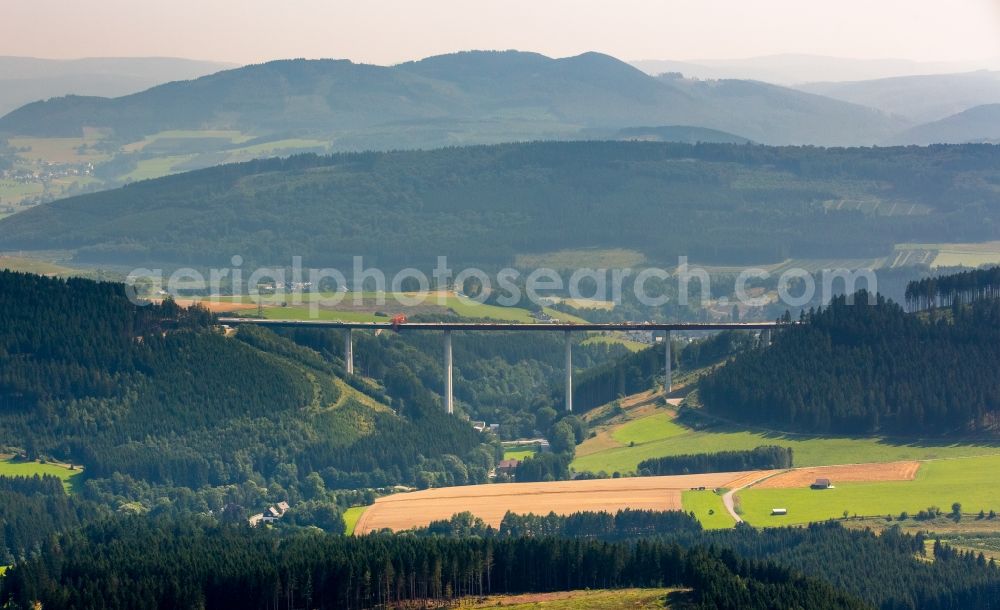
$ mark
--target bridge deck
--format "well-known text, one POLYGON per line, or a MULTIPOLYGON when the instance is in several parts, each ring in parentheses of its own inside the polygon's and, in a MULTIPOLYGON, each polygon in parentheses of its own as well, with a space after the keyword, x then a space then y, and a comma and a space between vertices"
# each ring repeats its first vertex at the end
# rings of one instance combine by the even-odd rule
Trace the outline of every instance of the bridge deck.
POLYGON ((780 325, 775 322, 682 323, 645 322, 595 323, 573 323, 551 322, 527 323, 513 322, 408 322, 395 326, 390 322, 350 322, 331 320, 276 320, 222 317, 219 323, 233 326, 243 324, 250 324, 269 327, 364 329, 483 331, 707 331, 730 330, 755 330, 772 329, 780 325))

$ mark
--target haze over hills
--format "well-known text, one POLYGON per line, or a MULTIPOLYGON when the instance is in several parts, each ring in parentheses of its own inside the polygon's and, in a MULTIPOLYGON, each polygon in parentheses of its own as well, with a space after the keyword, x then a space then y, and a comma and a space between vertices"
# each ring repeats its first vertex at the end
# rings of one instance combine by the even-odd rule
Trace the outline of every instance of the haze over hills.
POLYGON ((44 204, 0 221, 0 250, 75 250, 79 260, 117 264, 156 262, 216 265, 236 254, 262 265, 287 264, 293 255, 303 256, 307 265, 347 265, 356 254, 380 266, 432 266, 440 254, 456 265, 510 265, 516 255, 580 248, 625 248, 639 251, 651 261, 667 264, 684 254, 694 261, 742 264, 779 262, 788 258, 885 257, 900 242, 986 241, 1000 238, 1000 228, 991 220, 1000 206, 1000 196, 990 185, 1000 180, 1000 148, 985 146, 912 149, 864 149, 779 148, 726 144, 693 145, 632 142, 549 142, 402 152, 304 156, 221 166, 44 204))
POLYGON ((979 105, 1000 103, 1000 71, 980 71, 951 74, 933 74, 848 82, 815 82, 798 86, 800 90, 878 109, 885 112, 919 122, 935 121, 979 105))
POLYGON ((173 58, 149 57, 123 58, 91 58, 64 60, 6 56, 0 58, 0 116, 27 103, 69 94, 114 97, 134 93, 165 82, 195 78, 235 66, 229 63, 173 58))
POLYGON ((943 119, 915 127, 892 139, 891 143, 925 145, 947 143, 1000 143, 1000 103, 977 106, 943 119))
POLYGON ((962 72, 973 70, 1000 68, 1000 57, 993 61, 947 62, 921 62, 904 59, 858 59, 802 54, 778 54, 740 59, 666 60, 649 59, 632 61, 632 65, 652 75, 657 75, 668 72, 679 72, 690 78, 711 79, 751 79, 787 85, 825 81, 857 81, 913 75, 962 72))
POLYGON ((777 144, 801 143, 835 145, 874 144, 911 125, 906 122, 863 107, 760 83, 730 82, 714 85, 671 79, 658 79, 607 55, 592 53, 560 59, 525 52, 469 52, 433 57, 388 68, 333 60, 286 60, 225 71, 191 81, 169 83, 132 95, 116 98, 70 96, 29 104, 0 119, 0 133, 31 136, 79 136, 83 127, 110 127, 118 139, 131 140, 169 129, 235 129, 258 136, 288 134, 330 137, 335 150, 423 147, 533 139, 578 139, 588 129, 615 129, 648 125, 696 126, 727 131, 758 142, 777 144))

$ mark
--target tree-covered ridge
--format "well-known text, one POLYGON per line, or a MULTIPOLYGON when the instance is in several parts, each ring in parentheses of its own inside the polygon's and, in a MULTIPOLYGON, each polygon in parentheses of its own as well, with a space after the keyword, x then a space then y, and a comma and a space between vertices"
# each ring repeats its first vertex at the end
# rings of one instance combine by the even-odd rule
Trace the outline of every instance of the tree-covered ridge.
POLYGON ((1000 366, 1000 300, 981 300, 928 314, 906 314, 901 307, 879 296, 874 305, 868 305, 868 294, 862 291, 855 295, 835 298, 828 307, 804 315, 803 323, 780 330, 770 348, 741 354, 699 383, 701 398, 709 411, 737 421, 781 429, 812 432, 911 434, 936 435, 995 432, 1000 405, 1000 378, 995 374, 1000 366))
MULTIPOLYGON (((226 502, 251 507, 265 501, 326 498, 324 490, 402 484, 443 485, 485 481, 495 453, 470 426, 444 413, 439 400, 406 370, 396 372, 402 380, 386 384, 397 408, 367 406, 378 398, 358 399, 338 385, 339 363, 263 329, 245 328, 227 338, 211 326, 212 315, 201 309, 181 309, 173 304, 135 306, 127 299, 123 285, 0 272, 0 444, 34 455, 49 455, 84 464, 87 496, 115 505, 138 500, 148 508, 167 495, 179 511, 220 510, 226 502)), ((363 382, 354 382, 379 398, 386 396, 363 382)))
POLYGON ((340 266, 350 270, 351 256, 365 255, 365 263, 389 269, 415 265, 429 268, 444 254, 452 265, 508 265, 520 254, 579 248, 626 248, 641 251, 650 261, 675 264, 680 254, 699 262, 748 263, 776 262, 791 257, 874 257, 888 255, 894 243, 980 241, 1000 238, 1000 228, 990 220, 1000 205, 995 185, 1000 174, 1000 146, 974 145, 921 148, 831 149, 714 144, 695 145, 629 142, 548 142, 420 151, 296 157, 217 167, 53 202, 0 221, 0 249, 73 249, 81 259, 92 261, 226 264, 237 253, 249 264, 286 265, 298 254, 309 267, 340 266), (865 199, 883 202, 878 213, 840 205, 865 199))

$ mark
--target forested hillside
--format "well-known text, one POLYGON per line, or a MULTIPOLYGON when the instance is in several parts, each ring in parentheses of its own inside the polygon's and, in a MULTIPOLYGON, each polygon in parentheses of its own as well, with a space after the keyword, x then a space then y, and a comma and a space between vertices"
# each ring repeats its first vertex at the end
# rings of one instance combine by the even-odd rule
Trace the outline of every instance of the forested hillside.
POLYGON ((68 494, 59 478, 49 475, 42 477, 36 476, 30 477, 12 477, 0 476, 0 522, 3 526, 0 530, 0 564, 7 565, 36 551, 57 533, 80 528, 85 524, 110 515, 110 509, 68 494))
POLYGON ((628 142, 580 142, 503 145, 428 151, 291 157, 218 167, 52 202, 0 221, 0 250, 74 249, 79 260, 125 264, 159 262, 227 265, 235 253, 249 264, 289 265, 293 256, 302 255, 307 266, 349 266, 354 255, 365 255, 365 264, 390 268, 413 265, 431 268, 442 254, 451 265, 510 265, 519 254, 577 248, 623 248, 640 251, 651 262, 675 265, 680 254, 702 263, 766 263, 793 257, 876 257, 889 255, 895 243, 980 241, 1000 238, 1000 226, 991 220, 1000 208, 1000 147, 983 145, 896 149, 777 148, 727 144, 695 145, 628 142), (860 212, 858 200, 880 203, 860 212))
MULTIPOLYGON (((996 432, 1000 403, 1000 378, 995 374, 1000 366, 1000 301, 994 299, 954 300, 952 308, 907 313, 898 305, 879 296, 875 305, 868 305, 868 295, 860 291, 849 305, 847 297, 837 297, 828 307, 804 314, 803 323, 779 331, 771 348, 738 354, 731 362, 699 382, 700 395, 708 411, 748 424, 815 433, 823 432, 940 435, 996 432)), ((907 292, 920 298, 919 284, 907 292)))
POLYGON ((693 586, 695 607, 748 610, 781 607, 835 608, 866 608, 863 602, 824 583, 769 563, 745 561, 714 549, 695 548, 689 551, 673 543, 612 544, 556 538, 481 539, 421 539, 405 536, 377 536, 355 539, 306 533, 281 539, 269 531, 211 527, 190 523, 164 524, 130 521, 97 528, 46 548, 41 558, 16 567, 3 581, 0 593, 17 608, 30 608, 36 600, 45 608, 155 608, 175 610, 204 607, 213 609, 305 607, 328 609, 391 607, 407 602, 445 602, 461 596, 635 586, 693 586), (74 585, 85 573, 93 578, 87 588, 74 585))
POLYGON ((813 524, 807 527, 756 529, 745 525, 722 531, 703 531, 693 515, 626 510, 615 513, 582 513, 567 515, 517 515, 507 512, 498 528, 492 528, 468 513, 455 514, 450 520, 432 523, 429 527, 412 531, 416 536, 504 539, 556 537, 614 542, 636 540, 675 543, 686 549, 708 546, 723 550, 723 556, 738 561, 767 561, 778 567, 828 583, 849 594, 857 596, 872 607, 888 610, 994 607, 994 592, 1000 584, 1000 571, 982 555, 959 551, 937 542, 933 545, 935 562, 925 561, 931 557, 926 534, 908 535, 893 527, 877 535, 870 531, 846 529, 837 523, 813 524))
POLYGON ((220 509, 230 503, 250 508, 282 499, 331 500, 325 490, 400 484, 440 485, 484 481, 495 453, 469 425, 443 413, 439 399, 403 366, 385 381, 390 396, 360 380, 353 383, 376 398, 365 397, 339 381, 340 366, 315 351, 259 329, 243 329, 233 338, 212 330, 210 313, 201 309, 180 309, 171 302, 137 308, 126 299, 123 285, 79 280, 65 281, 3 271, 0 275, 0 444, 31 456, 54 456, 85 465, 86 497, 115 506, 133 501, 147 509, 164 499, 177 511, 220 509), (395 410, 377 400, 392 400, 395 410))
POLYGON ((993 608, 1000 585, 1000 573, 992 562, 938 545, 934 562, 922 561, 926 538, 889 531, 878 537, 869 532, 846 530, 835 524, 764 530, 742 527, 728 532, 704 533, 693 518, 675 514, 617 514, 512 518, 506 533, 484 530, 471 537, 463 530, 347 538, 309 531, 292 532, 216 525, 202 520, 124 519, 92 527, 43 548, 40 554, 12 568, 0 585, 0 596, 14 608, 31 608, 35 601, 50 609, 131 608, 369 608, 414 604, 448 604, 463 596, 639 586, 691 588, 691 593, 670 598, 681 607, 744 610, 783 608, 878 608, 886 610, 976 610, 993 608))

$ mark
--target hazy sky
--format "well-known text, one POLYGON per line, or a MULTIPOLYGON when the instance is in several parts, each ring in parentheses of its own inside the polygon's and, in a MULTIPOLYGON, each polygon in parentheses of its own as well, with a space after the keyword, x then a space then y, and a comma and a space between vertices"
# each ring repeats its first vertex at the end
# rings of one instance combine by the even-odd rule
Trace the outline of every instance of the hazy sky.
POLYGON ((777 53, 805 53, 866 58, 898 57, 920 60, 959 60, 1000 58, 1000 0, 448 0, 0 0, 0 54, 63 58, 91 56, 176 56, 246 63, 286 57, 334 57, 383 64, 459 50, 517 48, 561 57, 589 50, 603 51, 623 59, 677 59, 745 57, 777 53))

